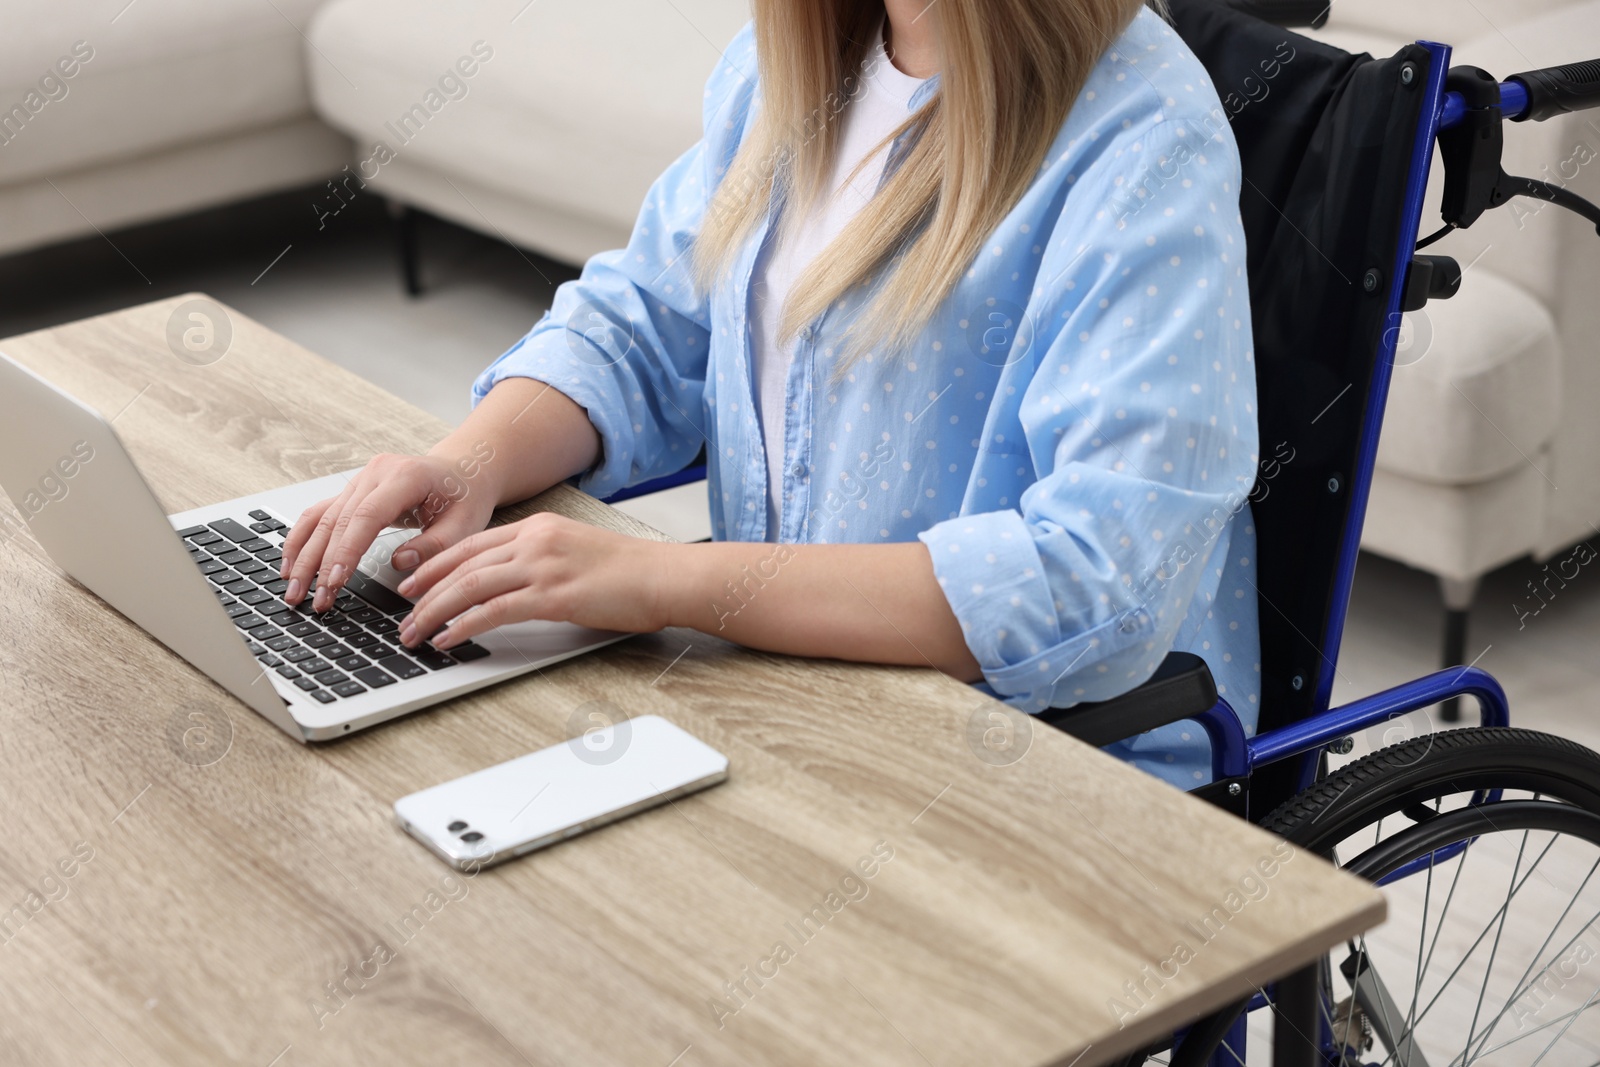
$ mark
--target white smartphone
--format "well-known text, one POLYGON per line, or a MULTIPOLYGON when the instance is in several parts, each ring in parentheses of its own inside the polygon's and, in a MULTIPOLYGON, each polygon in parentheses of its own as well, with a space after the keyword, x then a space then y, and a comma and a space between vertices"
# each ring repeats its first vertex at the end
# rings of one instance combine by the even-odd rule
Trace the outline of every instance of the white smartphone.
POLYGON ((525 854, 726 780, 728 758, 688 733, 657 715, 644 715, 592 730, 568 741, 403 797, 394 804, 399 825, 457 870, 473 871, 525 854))

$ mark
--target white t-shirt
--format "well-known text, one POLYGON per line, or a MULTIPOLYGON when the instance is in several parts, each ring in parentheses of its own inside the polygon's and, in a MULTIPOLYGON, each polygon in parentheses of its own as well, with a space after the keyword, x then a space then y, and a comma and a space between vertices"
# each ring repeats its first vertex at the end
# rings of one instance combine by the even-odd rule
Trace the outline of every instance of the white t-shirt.
POLYGON ((830 194, 818 202, 811 215, 780 240, 775 234, 759 256, 751 283, 753 371, 767 459, 768 481, 768 537, 775 538, 779 527, 783 474, 788 458, 784 453, 786 379, 797 341, 778 342, 779 322, 788 293, 801 273, 875 194, 889 153, 886 145, 845 185, 845 180, 860 161, 908 117, 910 100, 925 81, 898 71, 886 56, 881 29, 874 47, 863 62, 860 89, 842 111, 838 152, 828 184, 830 194))

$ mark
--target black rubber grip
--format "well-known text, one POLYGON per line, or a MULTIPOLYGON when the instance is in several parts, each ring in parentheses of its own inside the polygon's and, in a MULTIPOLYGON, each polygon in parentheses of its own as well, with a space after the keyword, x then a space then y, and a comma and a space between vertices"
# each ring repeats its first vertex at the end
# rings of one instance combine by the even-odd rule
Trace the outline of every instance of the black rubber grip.
POLYGON ((1508 80, 1521 83, 1528 91, 1529 109, 1516 121, 1541 121, 1558 115, 1600 106, 1600 60, 1590 60, 1511 75, 1508 80))
POLYGON ((1225 0, 1228 6, 1236 10, 1282 27, 1303 27, 1320 28, 1327 22, 1331 6, 1331 0, 1225 0))

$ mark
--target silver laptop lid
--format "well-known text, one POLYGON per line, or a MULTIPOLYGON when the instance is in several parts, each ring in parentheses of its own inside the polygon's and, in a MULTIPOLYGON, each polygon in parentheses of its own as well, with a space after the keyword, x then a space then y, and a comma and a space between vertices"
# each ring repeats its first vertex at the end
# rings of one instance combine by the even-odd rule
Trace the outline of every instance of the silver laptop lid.
POLYGON ((45 550, 68 574, 285 732, 304 741, 304 734, 245 645, 121 443, 113 428, 96 412, 0 352, 0 484, 45 550))

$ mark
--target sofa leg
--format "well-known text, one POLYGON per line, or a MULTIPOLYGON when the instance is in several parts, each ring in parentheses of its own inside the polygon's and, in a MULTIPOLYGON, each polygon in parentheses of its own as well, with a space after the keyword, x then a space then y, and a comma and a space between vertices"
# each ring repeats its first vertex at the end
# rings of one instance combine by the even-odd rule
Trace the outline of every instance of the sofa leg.
POLYGON ((415 297, 421 294, 418 248, 418 212, 409 206, 391 199, 387 204, 390 216, 394 221, 397 253, 404 287, 408 296, 415 297))
MULTIPOLYGON (((1477 578, 1466 580, 1439 578, 1445 609, 1442 667, 1464 665, 1470 611, 1479 583, 1477 578)), ((1441 703, 1441 718, 1446 723, 1461 722, 1460 697, 1453 697, 1441 703)))

